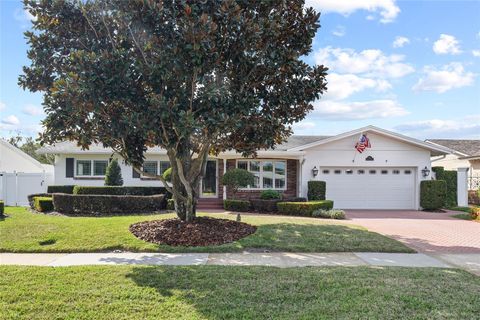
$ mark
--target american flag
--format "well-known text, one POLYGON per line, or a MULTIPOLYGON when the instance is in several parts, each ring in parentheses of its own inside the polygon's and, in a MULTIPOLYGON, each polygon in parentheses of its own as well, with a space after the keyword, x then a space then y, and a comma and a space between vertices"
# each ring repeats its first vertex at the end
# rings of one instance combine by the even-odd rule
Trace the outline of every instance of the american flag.
POLYGON ((371 148, 371 146, 370 142, 368 138, 365 134, 362 134, 360 137, 359 141, 356 143, 355 147, 358 152, 361 153, 367 148, 371 148))

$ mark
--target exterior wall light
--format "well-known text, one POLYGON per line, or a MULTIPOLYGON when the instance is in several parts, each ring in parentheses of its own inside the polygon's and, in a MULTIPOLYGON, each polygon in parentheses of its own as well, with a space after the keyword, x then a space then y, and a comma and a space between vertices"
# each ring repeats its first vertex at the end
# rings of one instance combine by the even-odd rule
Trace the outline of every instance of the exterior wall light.
POLYGON ((421 170, 423 177, 426 177, 430 175, 430 171, 427 167, 426 165, 425 168, 421 170))
POLYGON ((319 171, 317 167, 315 165, 313 169, 312 168, 312 173, 313 177, 316 177, 317 176, 319 171))

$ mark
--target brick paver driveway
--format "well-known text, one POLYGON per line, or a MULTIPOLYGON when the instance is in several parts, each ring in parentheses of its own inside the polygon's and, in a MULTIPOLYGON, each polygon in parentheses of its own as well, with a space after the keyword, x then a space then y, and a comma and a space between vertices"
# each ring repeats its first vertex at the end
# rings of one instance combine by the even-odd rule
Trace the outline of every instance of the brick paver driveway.
POLYGON ((429 253, 480 253, 480 223, 462 220, 450 217, 449 216, 460 212, 433 213, 418 211, 376 210, 347 210, 347 217, 352 224, 360 225, 370 230, 393 238, 402 242, 420 252, 429 253))

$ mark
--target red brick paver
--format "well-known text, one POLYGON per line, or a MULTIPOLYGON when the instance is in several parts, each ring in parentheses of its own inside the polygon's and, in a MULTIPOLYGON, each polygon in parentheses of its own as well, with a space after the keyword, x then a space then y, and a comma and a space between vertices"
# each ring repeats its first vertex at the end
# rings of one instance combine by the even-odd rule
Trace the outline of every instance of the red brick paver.
POLYGON ((434 213, 418 211, 376 210, 347 210, 347 217, 352 224, 360 225, 370 230, 393 238, 402 242, 420 252, 429 253, 480 253, 480 223, 453 218, 450 216, 459 212, 434 213))

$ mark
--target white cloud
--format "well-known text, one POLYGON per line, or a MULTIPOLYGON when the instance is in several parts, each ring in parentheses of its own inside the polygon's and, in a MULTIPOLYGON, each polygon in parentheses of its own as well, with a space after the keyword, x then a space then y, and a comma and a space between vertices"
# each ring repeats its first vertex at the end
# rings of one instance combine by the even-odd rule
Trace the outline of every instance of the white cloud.
POLYGON ((433 47, 433 51, 437 54, 457 54, 461 53, 460 47, 458 41, 454 36, 446 34, 441 34, 439 40, 435 41, 433 47))
POLYGON ((472 50, 472 55, 476 57, 480 57, 480 50, 472 50))
POLYGON ((377 118, 385 118, 401 116, 408 114, 409 112, 399 105, 397 101, 391 100, 371 100, 373 101, 357 102, 322 101, 314 103, 315 108, 313 114, 324 119, 333 120, 359 120, 377 118))
POLYGON ((337 26, 332 32, 332 34, 338 37, 343 37, 346 33, 346 28, 343 26, 337 26))
POLYGON ((20 124, 20 122, 18 118, 14 115, 11 115, 6 117, 1 120, 1 123, 8 125, 16 125, 20 124))
POLYGON ((401 36, 397 36, 394 41, 393 43, 393 47, 396 48, 400 48, 404 46, 405 45, 410 43, 410 41, 407 37, 401 36))
POLYGON ((461 118, 448 120, 434 119, 411 122, 399 125, 395 127, 396 130, 416 136, 420 136, 423 138, 439 138, 443 137, 448 138, 465 138, 469 137, 474 138, 480 138, 480 114, 471 115, 461 118))
POLYGON ((471 72, 466 72, 462 64, 457 62, 453 62, 437 69, 431 66, 426 66, 423 71, 424 74, 412 88, 415 91, 434 91, 438 93, 443 93, 455 88, 459 88, 472 85, 474 81, 475 74, 471 72))
POLYGON ((299 130, 312 129, 317 125, 314 122, 306 121, 302 122, 296 123, 293 125, 293 129, 295 130, 299 130))
MULTIPOLYGON (((399 7, 396 5, 395 0, 324 0, 307 0, 306 2, 307 6, 311 6, 323 13, 334 12, 344 15, 348 15, 358 10, 365 10, 369 12, 379 12, 381 17, 380 21, 383 23, 388 23, 394 21, 400 11, 399 7)), ((374 15, 368 15, 367 18, 374 15)))
POLYGON ((22 112, 28 115, 35 116, 43 115, 43 109, 40 107, 36 106, 32 104, 27 104, 22 110, 22 112))
POLYGON ((350 96, 355 93, 360 92, 367 89, 374 89, 378 91, 384 91, 391 88, 391 84, 387 81, 382 79, 377 79, 365 78, 352 74, 343 74, 331 73, 327 75, 328 86, 327 84, 328 89, 324 97, 326 99, 337 100, 344 99, 350 96))
POLYGON ((362 73, 370 77, 393 78, 399 78, 404 76, 413 72, 414 68, 410 65, 403 62, 405 56, 396 54, 390 55, 385 55, 381 50, 375 49, 364 50, 360 52, 347 48, 333 48, 329 46, 315 52, 314 57, 316 64, 323 64, 329 67, 332 71, 340 73, 354 73, 352 74, 362 73))

